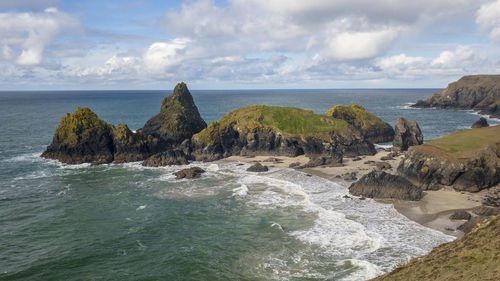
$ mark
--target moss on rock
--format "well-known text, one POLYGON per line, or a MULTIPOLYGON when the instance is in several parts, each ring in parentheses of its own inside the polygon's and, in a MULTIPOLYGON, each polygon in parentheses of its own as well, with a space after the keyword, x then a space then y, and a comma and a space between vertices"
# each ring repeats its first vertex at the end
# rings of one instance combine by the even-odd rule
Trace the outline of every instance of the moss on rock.
POLYGON ((360 131, 364 137, 366 137, 371 143, 389 142, 393 140, 394 136, 394 130, 389 124, 383 121, 360 105, 354 104, 348 105, 336 105, 326 112, 325 115, 344 120, 351 125, 360 131))

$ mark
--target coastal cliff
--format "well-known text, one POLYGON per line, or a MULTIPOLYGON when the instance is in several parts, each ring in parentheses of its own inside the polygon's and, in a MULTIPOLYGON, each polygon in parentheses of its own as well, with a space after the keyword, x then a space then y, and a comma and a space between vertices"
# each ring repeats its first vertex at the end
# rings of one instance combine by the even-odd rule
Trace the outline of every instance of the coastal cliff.
POLYGON ((424 189, 436 189, 442 186, 452 186, 455 190, 464 191, 476 192, 494 185, 500 182, 500 126, 493 126, 459 131, 428 142, 422 145, 410 147, 404 158, 400 163, 398 168, 398 172, 410 179, 417 182, 424 189))
POLYGON ((210 124, 207 128, 192 137, 191 145, 193 150, 192 154, 196 160, 214 160, 234 155, 271 155, 296 156, 304 154, 309 155, 323 155, 330 156, 335 153, 340 153, 344 155, 371 155, 376 153, 373 144, 367 141, 360 132, 343 120, 329 116, 314 113, 310 110, 288 107, 257 105, 259 106, 250 106, 234 110, 219 120, 210 124))
POLYGON ((439 92, 434 94, 426 100, 420 100, 411 107, 422 108, 428 108, 433 107, 447 109, 468 109, 479 110, 481 114, 486 114, 496 118, 500 118, 500 75, 473 75, 469 76, 465 76, 455 82, 449 84, 447 88, 439 92))
POLYGON ((478 226, 468 234, 454 241, 436 247, 429 253, 422 257, 414 258, 407 263, 400 266, 390 273, 380 276, 371 280, 499 280, 500 276, 500 215, 497 216, 485 223, 478 226))

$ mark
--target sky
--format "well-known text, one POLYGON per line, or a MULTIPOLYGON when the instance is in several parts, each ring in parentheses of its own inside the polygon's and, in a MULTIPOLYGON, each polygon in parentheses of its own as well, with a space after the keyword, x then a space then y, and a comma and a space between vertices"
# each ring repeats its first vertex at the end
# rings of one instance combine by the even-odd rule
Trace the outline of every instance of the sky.
POLYGON ((172 89, 177 82, 185 81, 191 89, 337 88, 444 88, 449 83, 465 75, 474 74, 500 74, 500 0, 219 0, 158 1, 154 0, 97 0, 81 1, 59 0, 0 0, 0 90, 172 89))

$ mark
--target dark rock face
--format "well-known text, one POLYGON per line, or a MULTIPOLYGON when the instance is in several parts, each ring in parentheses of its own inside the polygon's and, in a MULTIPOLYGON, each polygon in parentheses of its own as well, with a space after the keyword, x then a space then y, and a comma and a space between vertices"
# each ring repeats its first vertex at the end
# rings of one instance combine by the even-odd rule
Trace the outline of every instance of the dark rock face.
POLYGON ((500 207, 500 187, 496 188, 491 188, 488 193, 488 194, 485 195, 483 199, 482 204, 486 206, 496 207, 500 207))
POLYGON ((393 149, 396 151, 406 151, 410 146, 419 145, 423 143, 423 136, 421 131, 418 125, 415 121, 404 119, 406 118, 399 117, 396 122, 395 131, 395 136, 393 142, 393 149))
POLYGON ((457 210, 459 211, 455 211, 450 217, 451 220, 469 220, 471 218, 471 214, 464 210, 457 210))
POLYGON ((114 158, 114 163, 120 163, 140 161, 145 159, 160 149, 158 139, 149 135, 145 135, 140 129, 135 134, 124 124, 120 124, 115 128, 113 130, 114 158))
POLYGON ((337 153, 350 156, 365 155, 374 155, 376 151, 373 145, 365 140, 357 131, 350 128, 343 128, 330 133, 326 136, 319 137, 313 136, 303 136, 286 134, 269 127, 239 128, 240 132, 234 122, 226 126, 218 122, 214 122, 205 130, 201 133, 211 135, 209 140, 201 138, 198 134, 192 137, 192 154, 195 159, 199 161, 211 161, 235 155, 247 156, 256 155, 263 155, 286 156, 293 157, 305 154, 308 155, 330 155, 337 153))
POLYGON ((197 133, 207 127, 206 122, 202 119, 190 93, 185 83, 180 83, 175 86, 174 93, 163 100, 160 112, 146 122, 143 128, 143 134, 151 135, 168 144, 175 144, 180 143, 186 139, 190 139, 192 135, 197 133))
POLYGON ((451 186, 456 190, 463 191, 476 192, 494 185, 500 181, 500 172, 496 165, 498 157, 500 154, 500 146, 495 147, 491 147, 479 152, 467 159, 455 159, 449 156, 443 155, 443 152, 431 146, 425 146, 411 147, 398 166, 398 172, 407 177, 420 183, 422 189, 432 189, 439 188, 440 185, 451 186))
POLYGON ((479 216, 493 216, 500 215, 500 208, 498 207, 482 206, 478 206, 474 208, 473 207, 472 212, 475 214, 479 216))
POLYGON ((477 128, 488 127, 489 125, 487 121, 484 117, 481 117, 479 120, 474 123, 471 127, 473 128, 477 128))
POLYGON ((489 114, 494 117, 500 116, 500 75, 474 75, 470 76, 465 76, 453 83, 449 84, 447 88, 439 92, 434 94, 426 100, 420 100, 412 107, 423 108, 434 107, 448 109, 468 109, 481 110, 482 113, 489 114))
POLYGON ((204 174, 205 172, 206 171, 199 167, 193 167, 191 168, 183 169, 179 171, 174 173, 174 174, 176 177, 176 179, 184 179, 182 178, 190 179, 199 178, 203 172, 204 174))
POLYGON ((380 171, 372 171, 353 184, 349 188, 349 192, 354 195, 358 196, 362 196, 370 198, 390 198, 415 201, 419 200, 423 197, 423 193, 421 189, 415 186, 406 179, 400 176, 390 174, 380 171))
POLYGON ((456 228, 467 234, 468 233, 472 231, 478 224, 483 223, 488 220, 489 217, 483 216, 475 216, 477 217, 473 217, 463 224, 456 228))
POLYGON ((267 166, 261 165, 263 164, 256 162, 258 163, 256 163, 248 168, 247 171, 254 172, 265 172, 269 170, 267 166))
POLYGON ((344 120, 358 130, 365 139, 372 143, 391 142, 394 137, 394 130, 388 123, 384 122, 373 114, 366 110, 362 105, 352 104, 350 106, 342 105, 338 105, 330 109, 325 115, 334 117, 339 119, 344 120))
POLYGON ((186 165, 189 163, 188 158, 182 150, 169 150, 155 154, 148 158, 143 162, 143 166, 156 167, 162 166, 177 165, 186 165))
POLYGON ((98 116, 88 108, 78 108, 73 114, 69 114, 61 119, 61 123, 56 130, 52 142, 43 153, 41 157, 58 160, 64 163, 70 164, 91 163, 99 164, 112 162, 114 150, 113 144, 112 127, 104 121, 98 118, 98 116))

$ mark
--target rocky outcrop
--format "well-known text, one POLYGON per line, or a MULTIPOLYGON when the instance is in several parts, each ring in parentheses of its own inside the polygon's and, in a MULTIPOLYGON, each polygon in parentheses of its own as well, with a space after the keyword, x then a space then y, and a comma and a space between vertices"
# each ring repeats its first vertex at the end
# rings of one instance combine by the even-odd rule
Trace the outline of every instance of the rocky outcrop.
POLYGON ((391 142, 394 138, 394 131, 391 125, 383 121, 360 105, 352 104, 350 106, 340 105, 335 106, 325 113, 325 115, 344 120, 355 128, 359 130, 362 136, 370 142, 374 143, 391 142))
POLYGON ((358 131, 343 120, 324 115, 316 114, 309 110, 288 107, 262 106, 250 106, 234 110, 218 121, 212 123, 204 130, 192 137, 192 155, 196 160, 209 161, 235 155, 247 156, 252 155, 277 155, 294 157, 300 155, 331 155, 336 152, 345 155, 372 155, 376 153, 373 144, 365 140, 358 131))
POLYGON ((422 190, 414 185, 406 179, 400 176, 390 174, 380 171, 373 171, 363 176, 359 181, 352 184, 349 188, 350 193, 357 196, 362 196, 370 198, 390 198, 415 201, 420 200, 423 196, 422 190))
POLYGON ((447 88, 439 92, 434 94, 426 100, 420 100, 412 107, 423 108, 434 107, 448 109, 469 109, 480 110, 482 113, 491 115, 493 117, 500 117, 500 75, 474 75, 470 76, 465 76, 453 83, 449 84, 447 88))
POLYGON ((410 146, 419 145, 423 143, 423 135, 418 125, 415 121, 408 120, 400 116, 396 121, 395 130, 395 134, 393 142, 393 150, 400 152, 401 151, 406 151, 410 146))
POLYGON ((500 216, 497 216, 478 226, 466 235, 451 242, 440 245, 424 256, 415 258, 405 264, 401 264, 391 272, 373 279, 374 280, 409 280, 407 281, 419 280, 499 280, 500 274, 499 260, 500 246, 500 216))
POLYGON ((301 168, 309 168, 321 166, 336 167, 342 166, 343 155, 339 153, 332 153, 332 154, 324 156, 313 156, 308 159, 310 159, 305 165, 298 167, 301 168))
POLYGON ((177 150, 171 149, 173 150, 169 150, 155 154, 145 160, 143 163, 144 166, 154 167, 174 165, 185 165, 189 164, 188 157, 182 150, 177 150))
POLYGON ((113 127, 101 119, 93 112, 88 108, 78 108, 73 114, 69 114, 61 119, 60 125, 56 129, 52 142, 43 153, 41 157, 58 160, 64 163, 71 164, 90 163, 99 164, 112 162, 114 158, 113 133, 113 127))
POLYGON ((160 113, 156 115, 147 121, 142 129, 144 134, 153 136, 157 138, 162 142, 169 144, 177 144, 191 137, 202 130, 207 126, 205 122, 201 117, 192 97, 185 83, 180 83, 176 85, 173 93, 163 100, 161 107, 160 113))
POLYGON ((482 117, 472 125, 471 128, 477 128, 488 127, 489 125, 487 121, 484 117, 482 117))
POLYGON ((452 220, 469 220, 471 218, 471 214, 464 210, 457 210, 459 211, 455 211, 449 218, 452 220))
POLYGON ((174 174, 176 177, 176 179, 192 179, 201 177, 201 174, 206 172, 202 168, 198 167, 193 167, 189 168, 186 168, 174 173, 174 174))
POLYGON ((262 164, 257 162, 248 168, 247 169, 246 171, 253 172, 265 172, 269 170, 267 166, 263 165, 262 164))
POLYGON ((437 189, 443 186, 452 186, 455 190, 476 192, 494 185, 500 182, 500 126, 489 127, 476 129, 468 129, 463 131, 459 131, 435 140, 430 141, 423 145, 411 147, 398 167, 398 172, 419 183, 423 189, 437 189))
POLYGON ((130 130, 126 124, 120 124, 115 128, 112 131, 114 150, 113 159, 115 163, 119 163, 141 161, 145 159, 160 150, 159 142, 158 139, 150 135, 146 135, 140 129, 135 133, 130 130))

